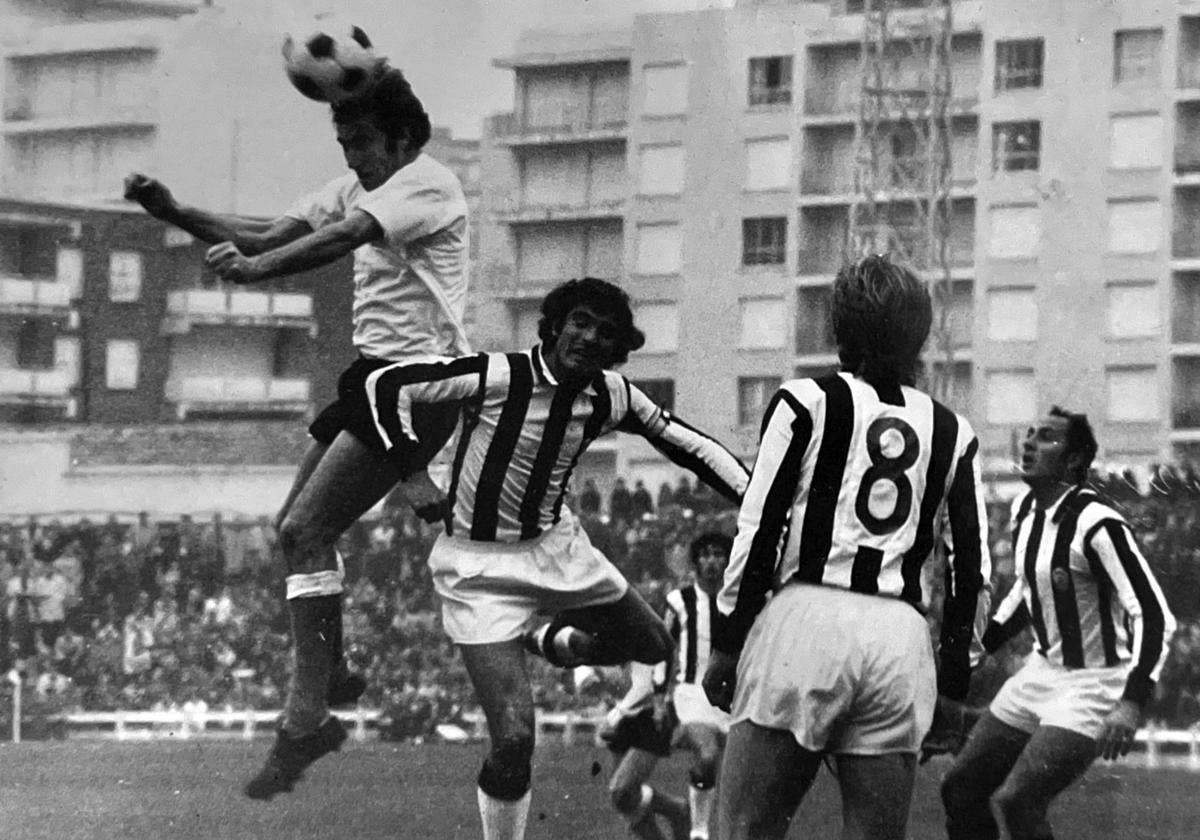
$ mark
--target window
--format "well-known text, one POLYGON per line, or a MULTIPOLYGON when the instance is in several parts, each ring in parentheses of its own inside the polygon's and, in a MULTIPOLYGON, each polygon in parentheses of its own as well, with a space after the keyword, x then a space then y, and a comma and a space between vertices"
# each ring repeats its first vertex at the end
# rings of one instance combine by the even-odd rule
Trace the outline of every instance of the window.
POLYGON ((745 188, 750 191, 784 189, 790 185, 792 155, 791 142, 787 137, 776 139, 754 140, 746 142, 746 161, 745 188))
POLYGON ((75 336, 59 336, 53 341, 54 365, 55 370, 65 373, 72 388, 78 386, 80 381, 81 361, 81 354, 80 339, 75 336))
POLYGON ((821 286, 805 286, 797 289, 796 319, 796 328, 795 337, 797 354, 804 355, 828 354, 837 351, 832 331, 831 307, 832 303, 832 287, 827 285, 821 286))
POLYGON ((988 291, 988 338, 993 341, 1032 341, 1037 339, 1038 311, 1034 289, 1007 289, 999 288, 988 291))
POLYGON ((1108 419, 1113 421, 1153 422, 1159 419, 1159 401, 1156 371, 1155 367, 1111 368, 1106 371, 1106 383, 1108 419))
POLYGON ((675 115, 684 113, 686 109, 688 74, 686 65, 649 65, 644 67, 643 74, 644 89, 642 110, 644 114, 654 116, 675 115))
POLYGON ((636 261, 637 273, 650 275, 679 273, 681 265, 681 231, 676 223, 639 225, 638 230, 636 261))
POLYGON ((792 98, 792 56, 778 56, 775 57, 751 58, 749 65, 749 106, 770 105, 790 103, 792 98))
POLYGON ((643 303, 636 306, 635 323, 644 334, 646 339, 640 353, 668 353, 676 351, 678 347, 679 323, 677 306, 673 303, 657 303, 647 304, 643 303))
POLYGON ((779 377, 738 377, 738 422, 740 426, 759 425, 771 399, 781 386, 783 380, 779 377))
POLYGON ((743 219, 743 265, 758 265, 781 264, 786 260, 787 217, 764 217, 743 219))
POLYGON ((109 340, 106 346, 106 387, 113 390, 132 390, 137 388, 139 372, 140 352, 138 342, 130 340, 109 340))
POLYGON ((1162 232, 1162 215, 1159 201, 1117 201, 1108 203, 1108 251, 1116 253, 1152 253, 1159 249, 1162 232))
POLYGON ((109 257, 109 285, 110 299, 114 302, 136 302, 140 297, 142 278, 142 254, 134 252, 113 251, 109 257))
POLYGON ((30 370, 48 370, 54 366, 54 339, 58 329, 50 318, 22 318, 16 330, 16 364, 19 369, 30 370))
POLYGON ((1114 41, 1114 81, 1116 85, 1158 84, 1162 76, 1161 65, 1162 31, 1158 29, 1151 30, 1128 30, 1115 32, 1114 41))
POLYGON ((669 411, 673 411, 675 402, 675 382, 671 379, 649 379, 645 380, 631 380, 632 384, 644 392, 653 401, 669 411))
POLYGON ((640 147, 639 192, 644 195, 676 195, 682 193, 684 176, 684 151, 681 145, 649 145, 640 147))
POLYGON ((1108 335, 1117 338, 1156 336, 1162 331, 1162 321, 1158 290, 1154 284, 1112 284, 1107 287, 1108 327, 1108 335))
POLYGON ((1145 169, 1158 168, 1162 166, 1163 118, 1157 114, 1113 117, 1110 124, 1110 166, 1115 169, 1145 169))
POLYGON ((1018 171, 1037 170, 1039 166, 1040 146, 1040 123, 1035 121, 997 123, 993 124, 993 171, 1018 171))
POLYGON ((998 424, 1028 424, 1036 418, 1036 397, 1034 376, 1032 371, 1019 370, 1017 371, 993 371, 987 375, 986 413, 988 422, 998 424))
POLYGON ((995 92, 1028 88, 1038 88, 1042 87, 1043 65, 1043 40, 1039 39, 997 41, 996 45, 995 92))
POLYGON ((781 348, 786 345, 786 322, 784 301, 777 298, 742 300, 740 306, 740 317, 741 325, 739 346, 744 349, 772 349, 781 348))
POLYGON ((512 346, 518 349, 524 349, 540 342, 538 334, 538 327, 541 315, 539 306, 530 304, 511 304, 512 322, 512 346))
POLYGON ((57 281, 67 286, 70 291, 68 296, 74 300, 81 298, 83 289, 83 258, 81 249, 71 247, 59 247, 56 256, 55 276, 57 281))
POLYGON ((991 257, 999 259, 1016 259, 1033 257, 1037 255, 1040 233, 1040 220, 1039 209, 1035 206, 999 206, 991 208, 988 250, 991 257))

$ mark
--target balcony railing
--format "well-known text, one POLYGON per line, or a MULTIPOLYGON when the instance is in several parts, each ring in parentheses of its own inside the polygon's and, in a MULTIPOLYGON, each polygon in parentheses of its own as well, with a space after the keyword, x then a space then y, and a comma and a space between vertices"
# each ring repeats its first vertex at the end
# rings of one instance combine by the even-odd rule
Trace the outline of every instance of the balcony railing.
POLYGON ((34 280, 0 276, 0 312, 16 312, 20 313, 44 311, 53 312, 69 310, 71 305, 71 288, 66 284, 48 280, 34 280))
POLYGON ((266 379, 258 378, 197 376, 169 380, 165 389, 167 400, 176 405, 178 414, 182 419, 190 412, 199 410, 225 412, 264 411, 302 413, 308 409, 310 398, 310 382, 306 379, 266 379))
POLYGON ((305 293, 293 293, 189 289, 169 292, 167 304, 168 319, 167 332, 186 332, 193 324, 206 324, 266 326, 289 326, 314 327, 312 295, 305 293))
POLYGON ((0 368, 0 398, 18 398, 22 400, 53 402, 65 400, 69 397, 72 385, 72 378, 68 371, 56 369, 46 370, 34 370, 7 368, 0 368))
POLYGON ((558 108, 540 108, 537 112, 519 117, 513 113, 494 118, 493 126, 497 136, 508 141, 521 140, 536 142, 547 142, 564 139, 616 139, 624 136, 627 123, 626 111, 614 107, 591 110, 583 106, 565 105, 558 108))
POLYGON ((9 134, 28 134, 100 128, 151 128, 158 122, 157 109, 153 104, 145 103, 129 106, 98 107, 67 112, 40 113, 27 103, 16 103, 4 109, 3 131, 9 134))
POLYGON ((624 213, 625 203, 623 198, 601 199, 585 198, 582 202, 561 204, 537 203, 523 202, 515 208, 500 211, 496 214, 501 221, 512 223, 533 223, 545 221, 566 221, 587 219, 621 217, 624 213))

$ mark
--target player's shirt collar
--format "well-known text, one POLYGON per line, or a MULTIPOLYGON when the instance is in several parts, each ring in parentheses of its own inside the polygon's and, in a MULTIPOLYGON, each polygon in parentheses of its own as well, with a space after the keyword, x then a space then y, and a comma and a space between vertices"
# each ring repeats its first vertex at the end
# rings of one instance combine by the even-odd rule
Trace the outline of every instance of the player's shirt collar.
POLYGON ((530 350, 535 372, 540 382, 554 387, 558 387, 559 383, 550 370, 543 357, 541 346, 540 344, 535 346, 530 350))

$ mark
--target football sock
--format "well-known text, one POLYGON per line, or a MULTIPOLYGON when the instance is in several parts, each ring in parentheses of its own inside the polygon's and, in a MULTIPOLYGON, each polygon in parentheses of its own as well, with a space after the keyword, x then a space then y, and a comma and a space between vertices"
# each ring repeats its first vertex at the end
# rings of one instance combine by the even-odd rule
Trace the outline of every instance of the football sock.
POLYGON ((283 729, 292 736, 301 735, 318 728, 328 715, 326 700, 332 666, 328 645, 335 632, 334 628, 341 625, 341 593, 289 598, 293 647, 293 667, 283 714, 283 729))
POLYGON ((641 821, 650 813, 654 795, 654 791, 651 786, 644 784, 640 787, 639 797, 638 801, 634 808, 625 815, 630 825, 635 825, 641 821))
POLYGON ((596 645, 594 637, 585 632, 573 627, 551 622, 533 632, 533 642, 536 648, 550 663, 559 667, 571 668, 591 663, 592 648, 596 645))
POLYGON ((525 832, 532 792, 527 790, 521 798, 514 801, 502 800, 490 796, 481 789, 477 787, 477 798, 483 832, 483 840, 524 840, 525 832))
POLYGON ((715 792, 713 788, 703 789, 689 784, 689 807, 691 815, 691 830, 690 835, 693 840, 709 840, 709 827, 715 792))

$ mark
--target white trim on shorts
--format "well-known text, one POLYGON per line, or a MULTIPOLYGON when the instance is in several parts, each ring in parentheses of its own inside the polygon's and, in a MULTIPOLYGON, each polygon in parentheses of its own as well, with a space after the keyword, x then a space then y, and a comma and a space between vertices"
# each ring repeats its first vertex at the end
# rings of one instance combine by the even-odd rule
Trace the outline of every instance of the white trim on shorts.
POLYGON ((677 717, 681 726, 698 725, 716 729, 723 733, 728 733, 730 726, 730 714, 711 705, 701 685, 681 682, 674 687, 672 697, 677 717))

